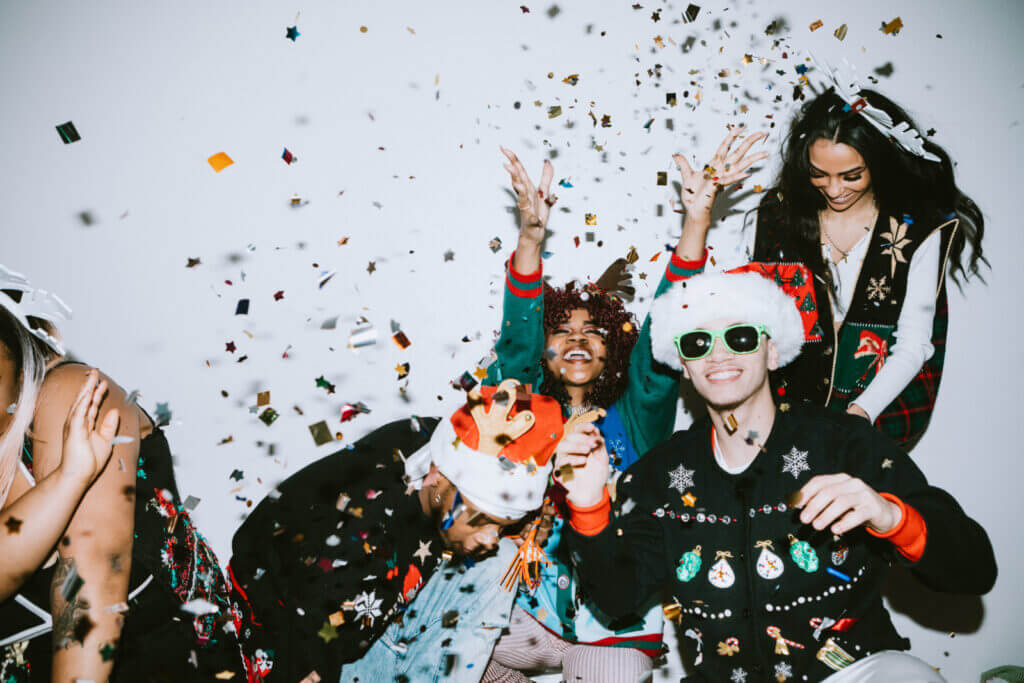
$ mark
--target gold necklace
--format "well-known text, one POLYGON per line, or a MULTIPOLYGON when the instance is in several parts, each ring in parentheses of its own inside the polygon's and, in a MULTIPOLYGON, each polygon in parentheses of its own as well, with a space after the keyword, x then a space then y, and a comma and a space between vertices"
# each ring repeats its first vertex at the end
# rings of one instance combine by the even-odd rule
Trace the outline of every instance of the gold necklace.
MULTIPOLYGON (((830 245, 838 251, 841 255, 840 261, 846 262, 849 253, 859 240, 852 245, 849 250, 844 250, 840 248, 831 235, 822 218, 822 212, 819 212, 819 225, 830 245)), ((868 232, 873 229, 879 214, 879 208, 875 204, 874 212, 869 225, 865 227, 865 231, 868 232)))

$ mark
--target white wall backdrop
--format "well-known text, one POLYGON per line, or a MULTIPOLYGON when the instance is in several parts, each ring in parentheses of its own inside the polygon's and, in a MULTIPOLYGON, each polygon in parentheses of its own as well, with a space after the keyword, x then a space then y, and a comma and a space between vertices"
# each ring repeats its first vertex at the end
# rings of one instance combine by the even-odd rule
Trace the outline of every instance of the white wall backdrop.
MULTIPOLYGON (((682 22, 686 2, 564 0, 488 2, 281 2, 63 3, 52 1, 0 4, 0 201, 5 209, 1 262, 67 299, 76 317, 63 331, 74 353, 109 372, 151 412, 165 402, 174 415, 169 430, 181 492, 202 499, 194 515, 226 564, 233 529, 270 487, 303 466, 393 418, 450 412, 460 396, 448 383, 487 354, 499 323, 503 264, 515 244, 516 226, 498 144, 516 149, 534 174, 551 157, 561 186, 544 268, 555 281, 594 276, 634 245, 640 256, 637 314, 643 314, 681 223, 672 209, 673 151, 709 157, 731 121, 772 132, 767 147, 776 153, 793 105, 794 67, 808 50, 829 59, 847 58, 864 76, 891 62, 876 86, 907 107, 958 162, 958 181, 985 211, 991 272, 952 298, 946 376, 932 426, 913 455, 934 482, 951 490, 990 532, 1002 573, 994 592, 980 601, 931 596, 898 579, 890 592, 898 626, 922 656, 955 681, 971 681, 989 666, 1021 662, 1022 550, 1017 505, 1023 474, 1018 389, 1022 381, 1017 260, 1024 244, 1019 228, 1022 80, 1018 45, 1024 6, 1018 1, 703 1, 696 22, 682 22), (362 317, 381 333, 374 346, 348 349, 349 332, 362 317), (335 444, 316 447, 306 427, 321 420, 344 436, 335 444), (265 389, 281 417, 268 428, 250 408, 265 389), (54 127, 71 119, 83 139, 63 145, 54 127), (341 423, 341 405, 358 401, 373 411, 341 423), (413 343, 403 351, 388 339, 395 320, 413 343), (236 163, 217 174, 205 160, 220 151, 236 163), (898 35, 884 35, 879 26, 899 16, 905 25, 898 35), (395 365, 410 362, 409 381, 398 381, 395 365), (239 299, 250 299, 249 315, 234 315, 239 299), (333 395, 315 384, 320 375, 337 387, 333 395), (290 166, 280 159, 285 146, 299 158, 290 166), (657 171, 669 172, 670 186, 656 185, 657 171), (290 25, 302 34, 293 43, 284 36, 290 25), (597 227, 584 225, 584 213, 597 214, 597 227), (845 22, 845 40, 832 35, 845 22)), ((736 212, 756 205, 753 184, 771 184, 771 163, 733 196, 736 212)), ((728 255, 740 217, 733 213, 712 233, 717 255, 728 255)), ((675 657, 658 681, 678 676, 675 657)))

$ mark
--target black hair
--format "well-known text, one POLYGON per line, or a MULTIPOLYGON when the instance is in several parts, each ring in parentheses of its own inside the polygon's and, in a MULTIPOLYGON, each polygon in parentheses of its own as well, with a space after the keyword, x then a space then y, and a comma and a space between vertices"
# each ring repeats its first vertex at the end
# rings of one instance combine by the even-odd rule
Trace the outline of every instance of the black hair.
MULTIPOLYGON (((826 207, 825 199, 810 183, 809 149, 816 140, 825 139, 851 146, 861 154, 869 170, 874 197, 881 213, 898 217, 907 214, 918 220, 938 221, 954 212, 961 222, 951 244, 948 270, 957 285, 962 286, 959 277, 981 276, 978 264, 989 264, 982 251, 984 221, 980 208, 955 184, 953 164, 947 152, 925 136, 924 149, 940 158, 939 162, 930 161, 906 151, 868 122, 862 115, 851 110, 831 87, 820 95, 804 104, 792 124, 782 150, 782 166, 770 201, 779 201, 783 218, 796 239, 804 243, 806 253, 820 253, 820 231, 818 212, 826 207), (968 242, 971 247, 970 258, 964 263, 963 252, 968 242)), ((875 90, 863 89, 860 94, 871 106, 888 114, 896 124, 903 122, 920 131, 905 110, 875 90)), ((806 264, 830 282, 829 271, 822 261, 806 264)))

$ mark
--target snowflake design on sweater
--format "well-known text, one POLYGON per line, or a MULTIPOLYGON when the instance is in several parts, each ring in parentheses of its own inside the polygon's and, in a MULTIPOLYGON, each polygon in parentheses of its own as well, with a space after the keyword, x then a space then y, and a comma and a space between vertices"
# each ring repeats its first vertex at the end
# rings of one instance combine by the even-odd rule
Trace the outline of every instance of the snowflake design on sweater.
POLYGON ((746 683, 747 679, 747 674, 745 670, 741 668, 735 668, 731 673, 730 679, 731 683, 746 683))
POLYGON ((783 454, 784 462, 783 473, 789 473, 793 475, 794 479, 798 478, 800 473, 804 471, 811 471, 807 461, 809 451, 800 451, 794 446, 788 454, 783 454))
POLYGON ((673 488, 682 493, 687 489, 694 486, 694 482, 693 477, 696 471, 687 469, 682 465, 679 465, 676 469, 669 472, 669 487, 673 488))
POLYGON ((786 662, 778 662, 774 668, 775 679, 781 683, 792 677, 793 673, 791 666, 786 662))
POLYGON ((869 284, 867 291, 869 300, 885 301, 892 288, 887 282, 887 276, 882 275, 880 278, 869 278, 869 284))
POLYGON ((372 627, 374 619, 382 615, 380 608, 382 600, 375 597, 375 591, 368 593, 364 592, 358 595, 354 602, 354 607, 357 619, 364 620, 362 625, 368 625, 372 627))

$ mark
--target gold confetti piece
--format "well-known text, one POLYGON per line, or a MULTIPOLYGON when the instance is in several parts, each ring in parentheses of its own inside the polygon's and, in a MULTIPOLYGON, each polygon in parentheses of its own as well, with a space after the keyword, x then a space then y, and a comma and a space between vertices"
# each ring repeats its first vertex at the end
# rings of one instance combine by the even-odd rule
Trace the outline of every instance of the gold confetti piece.
POLYGON ((631 246, 627 255, 626 259, 629 264, 633 264, 637 262, 639 258, 636 248, 633 246, 631 246))
POLYGON ((848 28, 846 24, 843 24, 835 30, 834 35, 837 39, 841 41, 845 39, 847 32, 848 28))
POLYGON ((308 427, 316 445, 319 446, 323 445, 332 441, 333 437, 326 422, 322 420, 308 427))
POLYGON ((596 214, 589 213, 585 213, 585 224, 589 226, 597 226, 597 219, 596 214))
POLYGON ((408 32, 413 35, 416 35, 416 33, 414 29, 410 27, 406 27, 408 32))
POLYGON ((736 432, 738 428, 738 423, 733 413, 731 413, 726 416, 725 421, 725 426, 729 434, 732 434, 736 432))
POLYGON ((627 334, 631 332, 633 328, 633 325, 629 322, 625 322, 627 323, 623 323, 622 328, 623 332, 627 333, 627 334))
POLYGON ((883 24, 882 31, 888 35, 896 35, 903 27, 903 23, 900 17, 898 16, 887 23, 883 24))
POLYGON ((790 493, 786 495, 785 500, 786 504, 791 507, 798 507, 800 504, 802 496, 799 490, 790 493))
POLYGON ((695 495, 691 492, 688 492, 681 497, 684 506, 690 507, 694 507, 696 503, 697 499, 695 495))
POLYGON ((562 79, 562 82, 573 86, 577 85, 579 78, 579 74, 572 74, 562 79))
POLYGON ((548 112, 548 118, 551 119, 558 117, 562 114, 562 110, 561 106, 555 106, 549 107, 548 112))
POLYGON ((681 619, 681 614, 682 606, 678 603, 673 603, 669 604, 663 605, 663 610, 664 616, 667 620, 677 622, 681 619))
POLYGON ((403 331, 399 331, 392 335, 392 340, 400 349, 404 350, 410 346, 411 342, 403 331))
POLYGON ((235 162, 224 152, 219 152, 209 157, 208 162, 214 170, 218 173, 235 162))
POLYGON ((341 625, 345 623, 343 612, 339 610, 336 612, 329 615, 329 622, 332 626, 336 627, 341 625))
POLYGON ((454 556, 451 550, 444 550, 441 554, 443 560, 448 561, 450 562, 453 558, 454 556))
POLYGON ((360 32, 365 34, 366 33, 368 32, 368 27, 366 26, 361 26, 360 28, 360 32))
POLYGON ((270 391, 266 390, 258 393, 257 400, 257 406, 261 407, 265 405, 269 405, 270 401, 270 391))
POLYGON ((293 195, 290 200, 290 206, 300 206, 302 203, 302 198, 298 195, 293 195))
POLYGON ((812 32, 815 31, 823 26, 823 22, 819 19, 810 24, 809 28, 812 32))
POLYGON ((215 678, 219 680, 230 680, 234 678, 235 672, 229 670, 225 670, 216 674, 215 678))
POLYGON ((656 180, 658 186, 667 186, 667 172, 659 171, 657 174, 657 182, 656 180))
POLYGON ((755 185, 752 190, 756 193, 762 193, 764 188, 760 185, 755 185))

